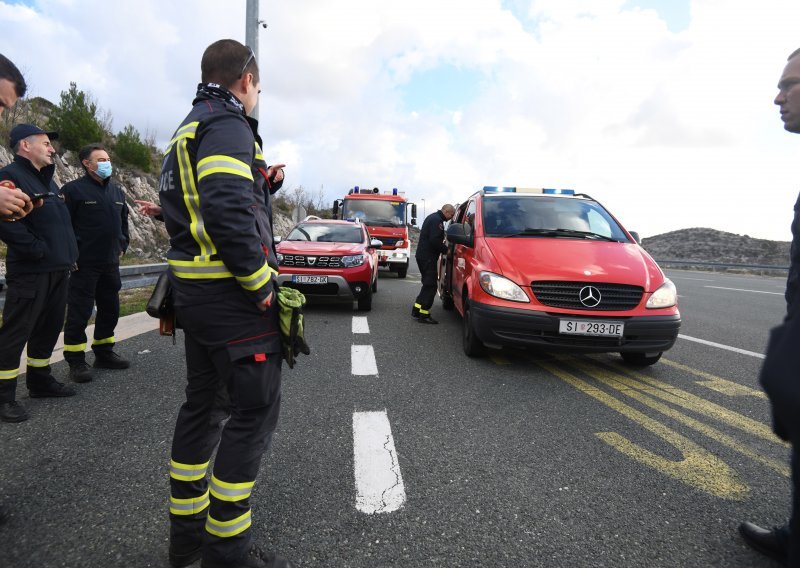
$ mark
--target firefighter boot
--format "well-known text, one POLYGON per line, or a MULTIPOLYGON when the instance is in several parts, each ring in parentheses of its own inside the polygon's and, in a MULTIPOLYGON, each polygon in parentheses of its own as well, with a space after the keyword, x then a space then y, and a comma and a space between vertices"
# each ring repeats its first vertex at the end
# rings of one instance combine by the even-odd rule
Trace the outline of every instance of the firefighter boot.
POLYGON ((26 384, 31 398, 57 397, 69 397, 77 394, 73 388, 58 381, 51 375, 49 365, 45 367, 32 367, 28 366, 26 374, 26 384))
POLYGON ((411 314, 412 318, 419 318, 420 316, 419 310, 420 310, 421 305, 417 303, 416 302, 412 308, 412 310, 411 314))
POLYGON ((29 418, 27 411, 19 402, 15 401, 0 403, 0 419, 4 422, 11 422, 13 423, 25 421, 29 418))
POLYGON ((294 568, 295 565, 290 561, 275 554, 261 549, 258 545, 253 544, 247 554, 236 562, 222 564, 203 559, 201 563, 201 568, 294 568))
POLYGON ((105 351, 95 351, 95 357, 94 368, 120 369, 126 369, 130 367, 130 362, 122 357, 112 350, 105 351))
POLYGON ((83 383, 90 382, 93 378, 92 374, 86 362, 82 351, 79 357, 73 356, 67 359, 69 366, 69 379, 76 383, 83 383))

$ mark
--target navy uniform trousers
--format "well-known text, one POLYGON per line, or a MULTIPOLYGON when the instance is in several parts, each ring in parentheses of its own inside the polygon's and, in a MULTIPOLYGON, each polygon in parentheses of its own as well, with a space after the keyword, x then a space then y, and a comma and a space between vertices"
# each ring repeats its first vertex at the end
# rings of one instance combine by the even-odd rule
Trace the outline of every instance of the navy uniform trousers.
POLYGON ((0 328, 0 403, 11 402, 15 400, 21 354, 27 342, 27 364, 26 383, 28 388, 35 390, 45 388, 54 380, 51 375, 49 361, 63 324, 69 277, 68 269, 52 272, 11 274, 6 275, 7 290, 3 313, 3 322, 0 328))
POLYGON ((414 308, 423 316, 428 315, 434 302, 437 291, 437 258, 429 259, 422 259, 417 257, 416 261, 420 270, 422 287, 416 299, 414 308))
POLYGON ((232 294, 230 298, 200 305, 176 306, 177 319, 184 330, 187 367, 186 401, 180 408, 174 434, 170 467, 170 545, 187 551, 203 542, 203 557, 220 563, 236 561, 248 552, 252 543, 250 498, 263 454, 269 449, 279 416, 282 359, 277 328, 277 305, 263 313, 243 294, 232 294), (218 389, 227 383, 230 417, 221 429, 215 414, 220 413, 218 389), (210 481, 207 475, 210 459, 218 439, 219 443, 210 481))
POLYGON ((119 292, 121 288, 121 281, 118 263, 111 264, 87 265, 80 264, 78 270, 72 273, 69 285, 66 322, 64 329, 64 356, 68 363, 73 364, 86 361, 84 352, 87 346, 86 328, 92 313, 92 309, 96 302, 97 309, 92 346, 93 352, 111 351, 115 345, 114 331, 118 322, 120 309, 119 292))

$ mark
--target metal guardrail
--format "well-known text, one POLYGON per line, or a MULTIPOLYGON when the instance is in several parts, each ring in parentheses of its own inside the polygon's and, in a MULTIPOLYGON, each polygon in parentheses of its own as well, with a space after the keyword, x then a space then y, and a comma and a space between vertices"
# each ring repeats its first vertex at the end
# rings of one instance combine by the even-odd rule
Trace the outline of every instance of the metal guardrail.
POLYGON ((665 266, 699 266, 712 268, 729 269, 745 269, 779 271, 788 271, 790 267, 785 266, 750 264, 723 263, 695 261, 691 260, 662 260, 656 259, 657 264, 665 266))
MULTIPOLYGON (((147 287, 155 284, 159 276, 167 267, 168 263, 155 263, 157 264, 127 265, 120 266, 120 272, 123 290, 128 289, 147 287)), ((0 305, 3 305, 5 297, 5 278, 0 278, 0 305)))

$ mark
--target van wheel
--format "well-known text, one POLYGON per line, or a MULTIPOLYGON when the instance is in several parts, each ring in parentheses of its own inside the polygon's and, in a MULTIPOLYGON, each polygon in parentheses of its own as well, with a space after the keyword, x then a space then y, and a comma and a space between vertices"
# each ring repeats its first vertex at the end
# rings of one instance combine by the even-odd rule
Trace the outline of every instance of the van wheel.
POLYGON ((370 311, 372 304, 372 291, 371 289, 357 300, 358 304, 358 311, 370 311))
POLYGON ((440 296, 443 310, 450 311, 454 309, 454 302, 452 297, 445 293, 440 296))
POLYGON ((397 274, 398 278, 406 278, 408 267, 408 261, 406 264, 402 266, 397 269, 397 274))
POLYGON ((652 365, 659 361, 663 353, 664 352, 653 353, 631 352, 622 352, 620 354, 624 362, 630 366, 643 367, 652 365))
POLYGON ((484 352, 485 348, 481 341, 476 337, 473 323, 468 301, 465 303, 462 324, 463 328, 462 339, 462 345, 464 353, 469 357, 480 357, 484 352))

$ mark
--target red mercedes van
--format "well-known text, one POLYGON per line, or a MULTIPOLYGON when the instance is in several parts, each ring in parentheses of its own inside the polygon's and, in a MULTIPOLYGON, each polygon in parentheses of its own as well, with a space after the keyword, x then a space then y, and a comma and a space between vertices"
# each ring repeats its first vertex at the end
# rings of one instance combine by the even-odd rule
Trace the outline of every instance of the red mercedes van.
POLYGON ((449 250, 440 267, 439 293, 444 309, 456 309, 463 318, 463 349, 468 356, 480 356, 486 347, 521 346, 564 349, 588 352, 619 352, 626 363, 643 366, 653 364, 675 343, 681 323, 676 288, 650 256, 637 242, 638 236, 630 233, 599 203, 586 194, 575 194, 574 190, 484 187, 459 207, 447 231, 449 250))

